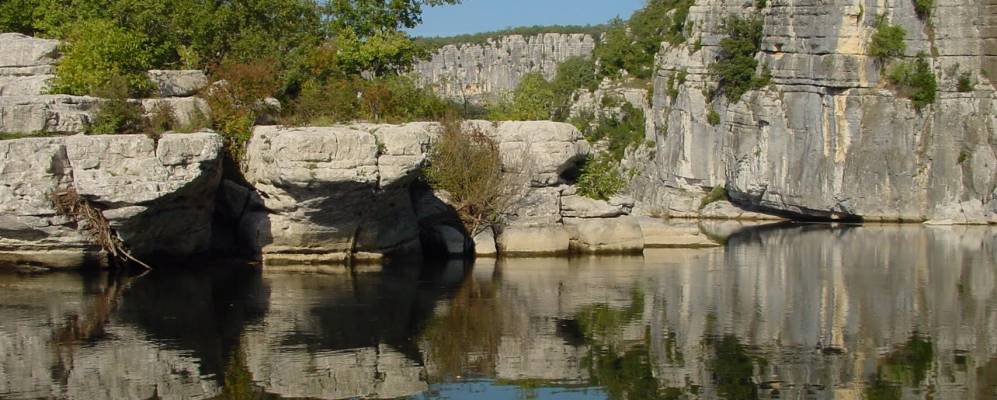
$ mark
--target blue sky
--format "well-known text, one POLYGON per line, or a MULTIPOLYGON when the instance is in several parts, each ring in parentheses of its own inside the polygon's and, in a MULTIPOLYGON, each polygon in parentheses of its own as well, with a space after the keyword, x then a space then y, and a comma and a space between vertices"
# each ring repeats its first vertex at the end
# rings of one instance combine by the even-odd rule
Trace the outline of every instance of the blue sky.
POLYGON ((642 7, 646 0, 463 0, 461 5, 424 8, 423 24, 409 31, 414 36, 446 36, 459 34, 492 31, 510 27, 540 25, 582 25, 603 23, 616 16, 627 18, 635 10, 642 7))

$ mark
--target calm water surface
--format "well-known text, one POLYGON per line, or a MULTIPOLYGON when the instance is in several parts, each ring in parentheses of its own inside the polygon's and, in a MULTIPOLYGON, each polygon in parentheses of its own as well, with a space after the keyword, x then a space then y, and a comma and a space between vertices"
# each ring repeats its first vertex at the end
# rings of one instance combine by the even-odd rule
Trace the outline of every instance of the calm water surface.
POLYGON ((876 226, 853 228, 801 227, 744 231, 731 237, 724 248, 701 250, 662 250, 631 258, 524 259, 348 271, 318 275, 262 272, 249 268, 203 268, 192 271, 160 271, 138 278, 118 280, 99 273, 0 274, 0 398, 149 399, 217 398, 600 399, 771 399, 989 399, 997 397, 997 229, 876 226))

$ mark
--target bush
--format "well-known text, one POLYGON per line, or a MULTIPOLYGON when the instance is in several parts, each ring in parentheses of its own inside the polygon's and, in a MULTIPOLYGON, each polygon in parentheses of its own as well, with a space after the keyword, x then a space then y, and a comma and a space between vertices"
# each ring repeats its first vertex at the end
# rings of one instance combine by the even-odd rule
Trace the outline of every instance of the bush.
POLYGON ((100 105, 95 115, 93 124, 88 128, 86 133, 99 135, 112 134, 137 134, 147 132, 147 125, 140 105, 128 101, 129 88, 125 78, 117 77, 112 77, 103 86, 95 90, 94 94, 105 99, 100 105))
POLYGON ((149 114, 147 126, 147 134, 154 139, 158 140, 164 132, 178 130, 180 127, 175 117, 175 110, 169 103, 163 102, 159 102, 150 110, 146 110, 149 114))
POLYGON ((971 73, 967 71, 960 74, 958 78, 957 90, 960 92, 970 92, 974 90, 974 86, 972 78, 971 73))
POLYGON ((397 75, 370 81, 364 81, 361 97, 361 109, 364 118, 369 120, 395 123, 416 120, 439 120, 452 110, 451 104, 438 96, 429 89, 418 87, 410 77, 397 75))
POLYGON ((497 222, 510 203, 513 190, 510 182, 503 176, 502 161, 498 145, 495 141, 477 129, 464 130, 462 121, 450 115, 441 122, 443 132, 429 153, 429 164, 424 173, 434 189, 446 191, 450 196, 451 204, 457 211, 467 231, 473 235, 497 222))
POLYGON ((212 111, 214 129, 224 137, 226 149, 233 160, 237 162, 241 160, 245 150, 245 145, 251 137, 252 129, 258 115, 264 108, 262 100, 272 95, 280 86, 276 72, 276 63, 271 60, 259 60, 254 62, 242 63, 227 62, 218 67, 215 74, 216 79, 224 82, 210 87, 207 91, 207 101, 212 111))
POLYGON ((724 95, 731 102, 737 102, 747 91, 764 87, 768 82, 766 75, 755 75, 759 64, 754 55, 760 50, 763 26, 762 20, 756 16, 746 17, 731 16, 724 20, 722 27, 723 32, 726 36, 720 43, 720 53, 717 61, 710 65, 709 70, 718 84, 717 90, 724 95))
POLYGON ((721 118, 719 114, 711 107, 710 107, 708 111, 707 118, 708 123, 712 126, 715 126, 721 123, 721 118))
POLYGON ((931 12, 934 6, 934 0, 913 0, 915 11, 919 18, 924 19, 930 18, 931 12))
POLYGON ((917 59, 911 62, 904 62, 893 65, 889 70, 887 76, 888 80, 893 84, 898 95, 911 99, 915 108, 919 111, 925 106, 934 102, 936 97, 937 87, 936 79, 925 54, 919 53, 917 59))
POLYGON ((608 153, 602 153, 597 156, 590 158, 582 165, 576 185, 578 189, 578 193, 583 196, 599 200, 607 200, 614 195, 623 189, 626 185, 623 175, 620 171, 619 161, 608 153))
POLYGON ((490 119, 495 120, 547 120, 552 118, 555 104, 559 103, 553 84, 545 80, 541 74, 537 73, 525 74, 515 90, 495 107, 490 114, 490 119))
POLYGON ((586 135, 586 139, 593 143, 604 139, 608 142, 607 153, 615 160, 621 160, 629 147, 642 143, 645 136, 645 116, 643 111, 625 102, 621 107, 619 117, 602 117, 597 126, 586 135))
POLYGON ((700 211, 701 210, 711 203, 719 201, 724 201, 729 199, 727 192, 724 186, 717 185, 701 200, 699 207, 700 211))
POLYGON ((890 58, 903 56, 906 51, 906 46, 904 39, 906 32, 903 27, 896 25, 891 25, 886 22, 885 16, 881 15, 877 17, 876 30, 870 39, 869 50, 870 55, 884 61, 890 58))
POLYGON ((68 44, 63 50, 64 56, 56 67, 56 78, 52 85, 52 92, 79 95, 89 95, 109 84, 112 78, 123 79, 129 91, 125 94, 138 97, 147 93, 152 89, 152 84, 144 73, 149 69, 151 56, 147 51, 146 41, 142 35, 127 31, 108 20, 90 20, 76 25, 71 29, 68 39, 68 44))

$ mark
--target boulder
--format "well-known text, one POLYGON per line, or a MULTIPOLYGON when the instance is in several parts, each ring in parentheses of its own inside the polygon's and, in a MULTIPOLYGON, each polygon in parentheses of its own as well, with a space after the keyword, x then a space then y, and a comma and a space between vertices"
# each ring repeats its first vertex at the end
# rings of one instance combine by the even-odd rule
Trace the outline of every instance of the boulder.
POLYGON ((19 67, 27 67, 54 64, 59 55, 58 50, 59 42, 55 40, 35 38, 18 33, 0 33, 0 68, 19 67))
POLYGON ((83 96, 55 95, 41 95, 39 96, 6 96, 0 97, 0 133, 34 134, 39 132, 58 133, 81 133, 93 122, 93 113, 101 100, 96 98, 83 96))
MULTIPOLYGON (((319 263, 344 261, 363 253, 380 255, 412 251, 419 248, 419 230, 408 187, 408 176, 386 170, 384 181, 379 163, 381 152, 377 137, 362 126, 291 128, 276 126, 260 126, 255 129, 244 161, 246 178, 260 193, 265 209, 247 214, 240 223, 240 233, 250 247, 267 259, 292 258, 297 262, 312 260, 319 263)), ((417 171, 422 159, 414 156, 407 165, 401 150, 387 149, 385 156, 400 156, 391 160, 391 171, 417 171)), ((392 135, 420 135, 415 131, 399 130, 392 135)), ((392 137, 398 141, 418 140, 392 137)))
POLYGON ((607 201, 591 199, 580 195, 571 195, 569 196, 564 196, 560 199, 561 205, 561 214, 563 217, 582 218, 612 218, 628 214, 622 205, 613 205, 607 201))
POLYGON ((571 236, 571 248, 574 252, 594 254, 613 254, 640 253, 645 247, 641 226, 636 219, 629 217, 619 217, 621 218, 566 219, 565 224, 571 236))
POLYGON ((181 97, 192 96, 209 85, 209 80, 202 70, 151 70, 146 74, 149 78, 156 86, 158 95, 162 97, 181 97))
POLYGON ((540 256, 563 255, 569 252, 571 239, 567 230, 562 225, 549 225, 545 226, 510 226, 501 228, 496 242, 499 253, 504 256, 540 256))
POLYGON ((573 125, 546 121, 516 121, 512 122, 502 122, 490 133, 498 143, 506 170, 512 173, 527 174, 533 186, 550 186, 559 184, 561 175, 570 170, 574 170, 590 151, 589 145, 580 132, 573 125))
POLYGON ((543 226, 558 225, 562 222, 561 211, 561 188, 553 187, 538 188, 534 187, 526 187, 523 192, 517 195, 508 211, 507 219, 504 223, 511 226, 543 226))
POLYGON ((138 255, 159 254, 173 256, 186 256, 207 251, 210 246, 214 197, 221 174, 220 157, 222 137, 210 132, 180 135, 166 134, 157 144, 143 135, 81 136, 9 140, 0 142, 0 174, 0 251, 8 256, 73 267, 93 256, 98 249, 75 229, 75 224, 67 218, 56 214, 48 197, 51 192, 70 187, 99 208, 131 250, 138 255), (35 257, 40 253, 63 253, 62 261, 52 260, 51 254, 35 257))
POLYGON ((721 245, 706 235, 702 233, 698 225, 692 222, 659 219, 650 217, 638 217, 637 221, 643 234, 644 248, 698 248, 717 247, 721 245))
POLYGON ((147 117, 155 110, 163 105, 169 107, 177 124, 182 127, 192 126, 197 129, 201 127, 196 125, 207 125, 210 121, 211 110, 206 100, 196 97, 169 97, 167 98, 158 98, 144 99, 140 100, 142 107, 145 112, 147 117))
POLYGON ((0 74, 0 96, 35 96, 43 94, 48 90, 50 80, 54 78, 54 75, 47 74, 41 75, 17 76, 5 75, 0 74))
POLYGON ((706 219, 726 219, 749 220, 781 220, 782 218, 777 216, 753 212, 744 210, 727 201, 717 201, 708 204, 700 210, 700 217, 706 219))
POLYGON ((475 250, 475 255, 478 257, 495 257, 497 254, 497 246, 493 228, 489 227, 475 235, 473 239, 475 250))

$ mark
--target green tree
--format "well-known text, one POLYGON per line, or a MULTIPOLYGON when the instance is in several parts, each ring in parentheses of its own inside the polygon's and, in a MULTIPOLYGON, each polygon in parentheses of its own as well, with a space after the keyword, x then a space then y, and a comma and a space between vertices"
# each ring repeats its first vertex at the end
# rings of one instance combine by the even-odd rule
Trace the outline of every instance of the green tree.
POLYGON ((69 41, 64 50, 64 56, 56 68, 56 78, 52 86, 53 92, 81 95, 91 94, 97 89, 107 85, 115 77, 122 77, 128 86, 131 95, 142 95, 152 87, 145 73, 151 65, 146 39, 143 35, 128 31, 107 20, 97 19, 79 23, 73 27, 69 35, 69 41))
POLYGON ((547 120, 551 118, 554 107, 557 102, 557 96, 553 84, 549 82, 539 73, 531 73, 524 76, 512 94, 510 99, 505 100, 494 109, 489 117, 494 120, 547 120))

